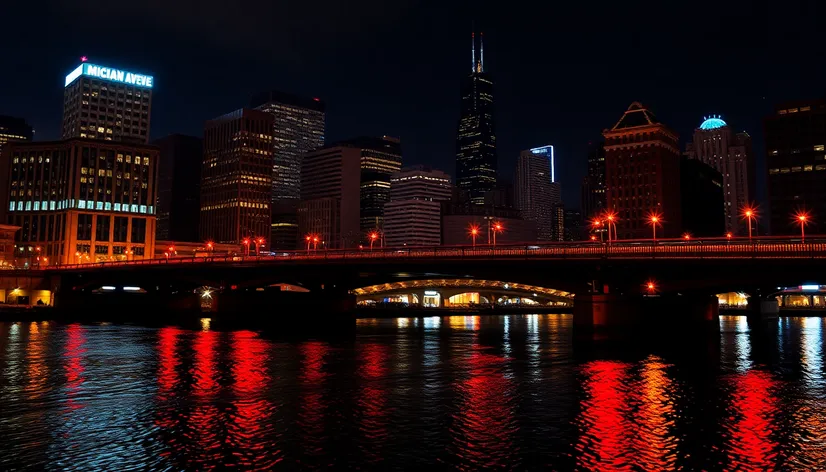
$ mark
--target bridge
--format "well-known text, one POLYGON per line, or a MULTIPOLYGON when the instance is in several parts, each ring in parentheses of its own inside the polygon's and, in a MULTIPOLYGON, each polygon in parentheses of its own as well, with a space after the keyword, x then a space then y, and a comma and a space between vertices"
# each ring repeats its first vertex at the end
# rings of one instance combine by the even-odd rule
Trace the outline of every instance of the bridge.
MULTIPOLYGON (((355 304, 356 297, 382 294, 376 287, 389 287, 386 293, 407 293, 410 299, 424 300, 422 280, 478 280, 537 288, 521 293, 547 293, 544 302, 563 302, 549 289, 574 300, 574 311, 586 313, 579 317, 596 326, 625 316, 643 303, 663 303, 668 299, 681 308, 689 307, 703 317, 716 310, 709 298, 713 294, 732 291, 745 292, 762 301, 779 286, 794 286, 814 283, 822 276, 826 254, 826 235, 805 238, 724 238, 615 241, 611 243, 590 242, 525 244, 489 246, 415 247, 280 252, 258 256, 214 256, 61 265, 28 271, 49 279, 57 306, 75 309, 106 306, 119 310, 141 307, 145 312, 158 305, 176 309, 191 307, 199 300, 193 294, 207 290, 217 301, 220 313, 266 312, 278 317, 281 312, 316 310, 334 312, 355 304), (630 300, 634 309, 613 308, 627 305, 630 300)), ((485 299, 504 297, 509 287, 484 287, 485 299)), ((443 294, 447 297, 460 293, 444 285, 443 294)))

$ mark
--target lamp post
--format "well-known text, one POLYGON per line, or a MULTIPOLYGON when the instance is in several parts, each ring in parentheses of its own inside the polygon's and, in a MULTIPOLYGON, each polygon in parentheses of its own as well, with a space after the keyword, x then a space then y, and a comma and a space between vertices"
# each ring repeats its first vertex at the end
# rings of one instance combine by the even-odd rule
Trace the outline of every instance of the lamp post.
MULTIPOLYGON (((599 230, 599 229, 602 225, 602 221, 598 219, 594 219, 592 223, 593 229, 594 227, 594 232, 599 232, 600 237, 600 241, 603 242, 604 240, 604 232, 599 230)), ((593 237, 592 239, 593 241, 597 238, 593 237)))
POLYGON ((319 240, 318 234, 313 237, 313 250, 316 251, 317 251, 317 247, 319 240))
POLYGON ((250 245, 250 239, 248 238, 244 238, 242 241, 242 243, 245 247, 245 256, 249 257, 250 245))
POLYGON ((479 231, 479 227, 475 225, 471 225, 469 231, 472 238, 472 246, 475 247, 476 245, 476 239, 478 235, 479 231))
POLYGON ((748 231, 749 239, 752 240, 752 220, 756 220, 757 214, 756 210, 751 207, 745 207, 743 211, 743 215, 748 221, 748 231))
POLYGON ((493 235, 492 233, 493 239, 493 245, 495 248, 496 244, 496 235, 498 232, 502 232, 504 229, 501 223, 497 222, 493 224, 493 235))
POLYGON ((305 238, 307 245, 307 252, 311 251, 310 250, 311 237, 309 234, 305 236, 305 238))
POLYGON ((169 253, 168 260, 174 253, 175 255, 175 247, 173 246, 169 246, 168 249, 168 255, 169 253))
POLYGON ((809 221, 809 216, 807 213, 800 211, 795 216, 796 221, 799 223, 801 232, 801 241, 805 241, 805 226, 809 221))
POLYGON ((372 232, 369 234, 370 246, 370 251, 372 251, 374 242, 378 239, 378 235, 376 232, 372 232))
POLYGON ((206 245, 209 253, 215 252, 214 251, 214 244, 212 241, 208 241, 206 245))
POLYGON ((615 213, 608 213, 605 217, 608 224, 608 236, 609 243, 618 238, 617 237, 615 223, 617 218, 615 213), (612 237, 612 226, 614 233, 612 237))
POLYGON ((659 215, 654 214, 650 216, 650 221, 652 226, 653 236, 653 241, 656 241, 656 228, 660 223, 660 219, 659 215))
POLYGON ((256 240, 256 254, 259 258, 261 256, 260 252, 261 248, 265 242, 265 239, 262 237, 258 237, 256 240))

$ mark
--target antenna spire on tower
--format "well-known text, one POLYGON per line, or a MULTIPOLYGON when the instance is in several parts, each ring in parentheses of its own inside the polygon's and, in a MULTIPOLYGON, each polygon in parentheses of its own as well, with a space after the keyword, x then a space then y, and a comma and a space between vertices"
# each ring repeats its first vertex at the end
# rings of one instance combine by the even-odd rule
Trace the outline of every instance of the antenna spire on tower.
POLYGON ((472 72, 475 72, 476 65, 475 52, 475 32, 472 32, 472 72))
POLYGON ((484 72, 484 56, 483 41, 483 37, 484 33, 480 31, 480 68, 479 72, 484 72))

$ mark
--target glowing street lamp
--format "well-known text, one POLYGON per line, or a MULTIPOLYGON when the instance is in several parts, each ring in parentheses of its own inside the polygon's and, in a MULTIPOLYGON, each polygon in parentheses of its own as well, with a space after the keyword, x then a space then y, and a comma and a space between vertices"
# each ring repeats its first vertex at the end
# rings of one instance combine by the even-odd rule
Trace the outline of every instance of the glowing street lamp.
POLYGON ((655 281, 651 279, 650 279, 646 282, 645 287, 646 291, 650 294, 654 294, 657 290, 657 286, 655 281))
POLYGON ((686 240, 690 240, 691 238, 691 234, 687 232, 683 234, 683 239, 686 240))
POLYGON ((307 252, 311 251, 310 250, 310 246, 312 238, 310 234, 306 234, 305 238, 307 245, 307 252))
POLYGON ((370 247, 371 252, 373 249, 374 242, 378 239, 378 235, 376 232, 373 232, 369 233, 370 247))
POLYGON ((617 216, 614 212, 610 212, 605 215, 605 218, 608 223, 608 230, 609 242, 614 241, 612 240, 618 239, 616 231, 616 226, 617 216), (614 233, 612 238, 612 226, 614 233))
POLYGON ((476 239, 478 235, 479 231, 479 227, 476 225, 471 224, 469 228, 469 232, 472 238, 472 244, 474 248, 476 245, 476 239))
POLYGON ((651 214, 649 220, 652 226, 653 236, 653 241, 656 241, 656 230, 657 226, 661 224, 661 219, 660 215, 656 214, 651 214))
POLYGON ((206 245, 209 252, 214 252, 214 244, 212 241, 208 241, 206 245))
MULTIPOLYGON (((602 221, 598 219, 593 219, 592 224, 594 232, 599 232, 600 236, 600 240, 602 241, 604 240, 603 233, 605 232, 599 230, 603 223, 602 221)), ((595 236, 592 240, 593 240, 597 239, 596 238, 595 236)))
POLYGON ((757 216, 757 210, 752 207, 745 207, 742 212, 742 216, 748 220, 748 229, 749 239, 752 240, 752 220, 756 220, 757 216))
POLYGON ((492 237, 493 235, 493 245, 495 248, 496 244, 496 235, 498 232, 502 232, 504 231, 504 227, 503 226, 500 222, 495 222, 492 228, 493 232, 492 237))
POLYGON ((734 235, 730 232, 727 232, 726 234, 726 238, 729 240, 731 240, 733 236, 734 235))
POLYGON ((801 241, 805 240, 805 226, 809 221, 809 217, 807 213, 803 212, 799 212, 795 215, 795 219, 799 222, 801 231, 801 241))
POLYGON ((319 239, 318 235, 314 235, 313 238, 313 249, 314 251, 317 250, 317 246, 319 241, 319 239))
POLYGON ((245 247, 245 255, 248 256, 249 256, 250 246, 250 239, 248 238, 244 238, 242 241, 242 243, 245 247))
POLYGON ((258 237, 256 240, 256 255, 260 257, 260 251, 266 240, 262 237, 258 237))

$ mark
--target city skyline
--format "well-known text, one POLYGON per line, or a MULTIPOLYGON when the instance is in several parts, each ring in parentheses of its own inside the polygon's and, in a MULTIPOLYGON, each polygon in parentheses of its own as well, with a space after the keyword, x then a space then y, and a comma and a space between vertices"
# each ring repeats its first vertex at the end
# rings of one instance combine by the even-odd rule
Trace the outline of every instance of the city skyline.
MULTIPOLYGON (((280 32, 253 32, 244 27, 243 41, 216 42, 211 28, 237 30, 247 20, 260 23, 263 18, 190 12, 179 6, 156 6, 136 14, 135 32, 143 39, 135 43, 117 31, 108 19, 122 12, 121 8, 97 10, 93 3, 55 9, 63 15, 44 15, 44 35, 20 45, 19 65, 28 72, 0 77, 0 98, 6 115, 21 116, 34 126, 38 141, 59 137, 62 78, 76 66, 79 56, 87 55, 93 62, 154 75, 155 85, 151 140, 173 133, 200 135, 204 121, 241 106, 257 91, 276 88, 305 96, 317 96, 329 103, 328 124, 330 142, 358 135, 395 135, 407 143, 405 161, 453 171, 455 123, 459 115, 459 84, 467 68, 467 33, 473 18, 486 35, 486 68, 496 72, 499 158, 502 177, 509 180, 520 150, 548 142, 555 144, 560 161, 560 182, 580 182, 585 173, 586 147, 628 102, 638 100, 649 105, 686 140, 702 115, 718 114, 754 136, 759 170, 764 160, 762 121, 777 101, 821 96, 824 66, 807 62, 797 44, 816 37, 815 30, 791 28, 813 14, 785 11, 783 5, 770 14, 741 1, 725 5, 718 20, 695 22, 701 13, 675 4, 660 14, 638 7, 611 8, 611 19, 598 19, 587 27, 588 35, 581 34, 583 6, 568 5, 550 15, 550 7, 534 6, 530 11, 492 15, 488 4, 475 5, 472 19, 463 5, 451 5, 435 25, 422 26, 429 10, 422 5, 386 6, 369 15, 370 6, 323 9, 314 17, 301 6, 289 11, 292 19, 313 18, 312 27, 305 21, 294 21, 280 32), (607 38, 614 37, 630 21, 649 24, 677 15, 684 19, 679 27, 656 32, 658 54, 648 54, 655 75, 634 69, 617 57, 598 59, 607 38), (56 38, 63 25, 86 17, 100 22, 105 42, 79 32, 56 38), (698 45, 712 40, 719 54, 702 57, 708 68, 683 68, 678 64, 689 60, 698 45), (359 16, 375 27, 351 31, 339 19, 359 16), (296 42, 256 41, 252 49, 244 46, 259 35, 296 36, 296 42), (708 69, 721 64, 738 73, 709 79, 708 69), (379 58, 384 66, 365 75, 365 66, 379 58), (767 22, 777 34, 768 41, 762 37, 767 22), (577 46, 560 48, 571 37, 577 38, 577 46), (532 28, 551 17, 553 27, 532 28), (736 13, 739 21, 732 24, 721 19, 736 13), (604 70, 611 70, 611 81, 604 81, 604 70), (179 33, 178 20, 188 33, 179 33), (786 39, 786 29, 796 34, 786 39)), ((626 41, 633 52, 652 47, 644 34, 631 32, 626 41)), ((578 188, 563 184, 566 202, 578 202, 578 188)), ((10 16, 34 14, 29 5, 12 5, 10 16)), ((11 24, 10 34, 15 35, 21 25, 11 24)), ((270 7, 252 2, 266 13, 270 7)))

